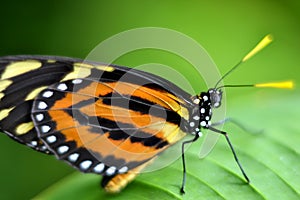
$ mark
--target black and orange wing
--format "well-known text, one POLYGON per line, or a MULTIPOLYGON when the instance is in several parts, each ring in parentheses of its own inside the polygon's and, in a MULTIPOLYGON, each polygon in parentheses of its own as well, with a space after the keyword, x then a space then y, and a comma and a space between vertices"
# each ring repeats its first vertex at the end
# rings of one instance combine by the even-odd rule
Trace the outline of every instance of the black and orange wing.
POLYGON ((0 58, 0 129, 12 138, 19 142, 39 151, 43 152, 50 153, 44 144, 38 137, 31 118, 31 111, 34 98, 35 98, 40 91, 52 84, 58 82, 69 73, 73 71, 73 62, 65 60, 62 62, 52 62, 54 57, 44 57, 40 59, 36 56, 9 56, 0 58))
MULTIPOLYGON (((5 116, 1 121, 0 128, 19 140, 20 131, 37 138, 40 144, 45 144, 48 150, 53 153, 60 159, 64 160, 81 171, 101 174, 105 177, 102 184, 108 191, 117 191, 135 176, 132 172, 138 171, 149 161, 165 149, 183 137, 188 130, 188 121, 191 113, 194 108, 190 95, 185 92, 170 82, 151 74, 129 68, 58 57, 13 57, 12 62, 3 65, 4 75, 10 70, 20 70, 23 63, 29 66, 17 76, 5 76, 1 81, 7 85, 1 91, 2 97, 1 101, 8 102, 8 107, 0 107, 0 115, 5 116), (9 120, 17 116, 11 111, 18 109, 25 111, 21 106, 24 102, 28 103, 25 114, 27 120, 22 123, 9 124, 9 120), (24 84, 25 94, 12 104, 8 99, 9 95, 16 93, 11 89, 12 85, 17 88, 24 84), (50 72, 43 70, 47 68, 55 69, 59 72, 50 72), (40 71, 40 78, 35 78, 35 71, 40 71), (53 76, 57 78, 47 82, 42 78, 49 79, 53 76), (32 63, 39 63, 39 66, 33 69, 32 63), (20 126, 26 122, 28 127, 15 128, 20 126), (6 126, 11 128, 6 130, 6 126)), ((29 144, 24 139, 20 141, 29 144)))

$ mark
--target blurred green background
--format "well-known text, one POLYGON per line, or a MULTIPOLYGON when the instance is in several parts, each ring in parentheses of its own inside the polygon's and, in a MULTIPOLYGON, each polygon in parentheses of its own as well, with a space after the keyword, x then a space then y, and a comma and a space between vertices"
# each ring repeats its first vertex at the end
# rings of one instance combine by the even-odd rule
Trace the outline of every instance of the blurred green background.
MULTIPOLYGON (((1 1, 0 24, 0 56, 19 54, 34 54, 57 55, 84 58, 97 44, 113 35, 126 30, 141 27, 161 27, 176 30, 191 37, 205 48, 219 68, 220 72, 224 73, 241 58, 265 35, 272 32, 276 41, 228 77, 224 82, 237 84, 289 80, 294 80, 296 84, 300 82, 300 55, 300 0, 268 0, 262 1, 258 0, 246 1, 235 0, 223 1, 175 1, 171 0, 159 1, 155 0, 149 1, 128 0, 122 1, 48 1, 1 1)), ((270 136, 278 142, 290 147, 291 151, 299 158, 300 149, 297 144, 300 144, 299 121, 299 89, 293 90, 237 89, 227 90, 227 115, 237 117, 258 129, 279 128, 278 134, 270 136), (285 122, 295 125, 292 129, 283 129, 285 122)), ((18 144, 1 133, 0 138, 0 199, 28 199, 35 196, 63 177, 75 171, 66 164, 58 161, 53 157, 49 157, 35 152, 30 149, 18 144)), ((171 57, 162 56, 156 51, 147 51, 121 57, 115 64, 133 66, 153 62, 160 62, 178 69, 182 68, 186 76, 190 77, 188 63, 171 57)), ((280 176, 287 185, 291 185, 294 195, 290 198, 300 196, 300 188, 292 187, 299 183, 295 179, 300 179, 299 174, 295 169, 299 169, 300 159, 285 163, 284 166, 294 165, 292 170, 282 167, 283 171, 288 171, 293 174, 280 176), (292 181, 288 177, 296 177, 292 181)), ((247 153, 257 148, 250 147, 248 141, 239 139, 237 134, 233 141, 239 150, 245 148, 247 153)), ((190 78, 196 92, 208 89, 197 82, 196 78, 190 78)), ((226 148, 228 159, 237 173, 229 151, 224 143, 220 148, 226 148)), ((251 177, 261 176, 252 171, 251 177)), ((262 148, 268 148, 262 145, 261 151, 272 154, 262 148)), ((243 162, 250 169, 252 164, 243 162)), ((182 179, 178 176, 178 185, 182 179)), ((225 181, 221 184, 233 184, 225 181)), ((273 196, 263 194, 265 198, 273 196)), ((267 185, 269 180, 264 180, 267 185)), ((270 163, 276 164, 276 160, 270 163)))

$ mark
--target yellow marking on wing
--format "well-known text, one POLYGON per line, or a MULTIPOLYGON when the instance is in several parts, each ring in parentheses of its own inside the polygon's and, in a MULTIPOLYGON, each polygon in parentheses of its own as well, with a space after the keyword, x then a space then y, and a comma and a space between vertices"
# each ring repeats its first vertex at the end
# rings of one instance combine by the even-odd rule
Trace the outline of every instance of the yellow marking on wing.
POLYGON ((45 85, 44 87, 40 87, 35 89, 28 94, 25 99, 25 101, 29 100, 33 100, 40 92, 46 88, 47 88, 45 85))
POLYGON ((46 61, 49 63, 55 63, 56 61, 57 60, 50 59, 46 61))
POLYGON ((17 126, 15 132, 16 130, 16 134, 18 135, 22 135, 28 133, 33 127, 34 129, 34 125, 33 122, 26 122, 28 123, 23 123, 17 126))
POLYGON ((183 103, 185 102, 181 99, 177 97, 170 93, 167 93, 167 97, 168 96, 173 99, 181 103, 183 103))
POLYGON ((0 93, 0 100, 5 96, 4 93, 0 93))
POLYGON ((84 78, 90 75, 91 73, 91 69, 95 68, 100 70, 105 71, 111 72, 115 69, 114 68, 110 66, 98 65, 93 65, 85 63, 75 63, 73 64, 74 68, 73 72, 72 72, 65 76, 62 80, 63 81, 79 78, 84 78))
POLYGON ((14 62, 8 65, 5 70, 1 77, 1 79, 6 79, 20 75, 39 68, 43 65, 42 64, 40 61, 36 60, 24 60, 26 61, 22 61, 14 62))
POLYGON ((81 67, 76 65, 74 65, 74 70, 66 75, 62 80, 63 81, 79 78, 83 78, 89 76, 91 74, 91 70, 88 68, 81 67))
POLYGON ((84 63, 74 63, 74 66, 79 67, 88 68, 92 69, 93 68, 99 69, 99 70, 111 72, 114 71, 114 67, 113 67, 106 65, 95 65, 84 63))
POLYGON ((133 169, 124 174, 118 174, 111 179, 104 187, 105 191, 109 193, 117 193, 119 192, 139 174, 145 167, 153 162, 154 158, 133 169))
MULTIPOLYGON (((186 134, 187 133, 182 132, 178 126, 178 125, 167 122, 162 123, 150 124, 152 125, 148 127, 158 132, 163 132, 164 134, 164 136, 159 138, 167 141, 168 143, 172 144, 183 138, 186 134)), ((140 129, 143 130, 143 128, 140 129)))
POLYGON ((105 71, 110 72, 114 71, 115 68, 110 66, 101 65, 97 65, 93 67, 96 67, 94 68, 105 71))
POLYGON ((78 67, 91 68, 89 69, 95 68, 101 70, 110 72, 114 71, 114 67, 113 67, 106 65, 95 65, 84 63, 74 63, 74 66, 78 67))
MULTIPOLYGON (((186 108, 181 106, 181 107, 180 109, 176 111, 180 116, 187 120, 189 119, 189 112, 186 108)), ((184 104, 184 101, 181 99, 177 97, 170 93, 167 93, 167 97, 168 96, 173 99, 177 101, 182 104, 184 104)))
POLYGON ((0 80, 0 92, 4 90, 10 85, 14 82, 10 80, 0 80))
POLYGON ((187 133, 182 132, 178 126, 174 131, 171 132, 167 135, 166 140, 171 144, 173 144, 182 139, 186 134, 187 133))
POLYGON ((87 68, 91 69, 95 67, 94 66, 90 64, 84 63, 74 63, 73 65, 76 67, 87 68))
POLYGON ((11 107, 13 108, 4 109, 0 111, 0 120, 2 120, 8 116, 11 110, 12 110, 16 107, 11 107))
POLYGON ((188 112, 187 108, 181 106, 181 108, 177 111, 176 112, 182 117, 187 120, 189 120, 189 110, 188 112))

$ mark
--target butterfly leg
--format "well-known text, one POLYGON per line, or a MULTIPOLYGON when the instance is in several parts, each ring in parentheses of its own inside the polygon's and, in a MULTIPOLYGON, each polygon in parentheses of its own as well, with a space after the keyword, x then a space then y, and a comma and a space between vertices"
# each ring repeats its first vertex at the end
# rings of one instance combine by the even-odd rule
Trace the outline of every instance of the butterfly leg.
POLYGON ((228 122, 232 122, 232 118, 225 118, 225 119, 212 123, 211 126, 214 126, 212 127, 217 126, 224 124, 228 122))
POLYGON ((181 194, 184 194, 185 193, 184 189, 186 180, 186 171, 185 156, 184 154, 185 146, 186 145, 190 143, 194 142, 199 138, 199 134, 197 133, 193 139, 185 141, 182 144, 182 158, 183 170, 183 174, 182 185, 180 190, 181 194))
POLYGON ((226 132, 216 129, 215 128, 210 126, 209 128, 208 126, 208 129, 217 133, 219 133, 225 136, 227 143, 228 143, 231 150, 233 154, 234 158, 240 169, 244 177, 249 184, 250 181, 243 168, 242 167, 242 166, 239 161, 235 151, 231 142, 228 136, 227 132, 226 132))
POLYGON ((258 130, 258 129, 256 130, 252 129, 247 126, 246 126, 235 119, 233 118, 226 118, 217 122, 212 123, 211 126, 213 127, 221 125, 226 123, 229 122, 235 125, 244 131, 252 134, 259 134, 263 132, 263 130, 258 130))
POLYGON ((103 178, 101 182, 101 186, 105 189, 106 192, 111 193, 117 193, 119 192, 131 182, 141 171, 143 169, 153 161, 153 158, 145 163, 123 174, 118 174, 111 176, 103 176, 103 178))

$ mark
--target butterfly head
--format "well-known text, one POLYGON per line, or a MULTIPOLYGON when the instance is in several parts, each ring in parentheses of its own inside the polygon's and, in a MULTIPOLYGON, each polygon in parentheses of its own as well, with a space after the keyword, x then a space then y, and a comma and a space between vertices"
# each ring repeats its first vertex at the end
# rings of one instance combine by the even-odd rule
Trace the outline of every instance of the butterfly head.
POLYGON ((217 108, 221 106, 222 96, 222 91, 219 89, 218 89, 212 88, 214 89, 209 89, 208 92, 210 95, 211 106, 214 108, 217 108))
MULTIPOLYGON (((194 111, 192 119, 197 119, 197 122, 194 122, 199 123, 199 127, 208 128, 211 124, 212 112, 212 108, 217 108, 221 106, 222 96, 222 91, 219 89, 211 88, 213 89, 210 89, 206 92, 201 92, 201 94, 196 96, 195 95, 194 103, 197 104, 197 108, 198 107, 197 111, 194 111)), ((192 124, 194 124, 194 123, 193 121, 192 124)))

